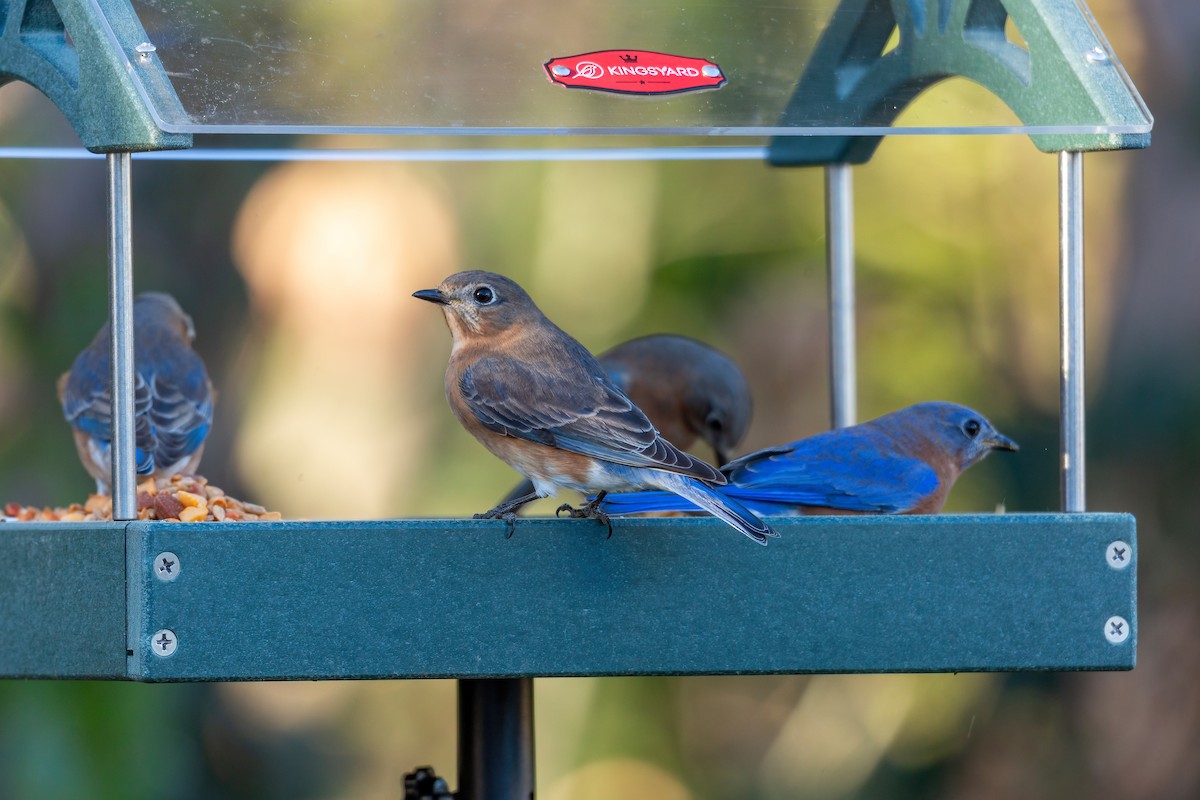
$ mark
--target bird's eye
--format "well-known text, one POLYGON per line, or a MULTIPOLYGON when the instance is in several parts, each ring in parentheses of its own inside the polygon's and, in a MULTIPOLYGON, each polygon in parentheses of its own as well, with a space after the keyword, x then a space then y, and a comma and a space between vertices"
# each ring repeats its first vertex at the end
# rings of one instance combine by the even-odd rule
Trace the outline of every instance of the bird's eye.
POLYGON ((494 292, 492 288, 485 285, 476 288, 473 293, 473 298, 479 305, 488 305, 494 302, 495 298, 494 292))
POLYGON ((975 438, 980 432, 982 427, 980 421, 973 419, 969 419, 963 424, 962 431, 970 438, 975 438))

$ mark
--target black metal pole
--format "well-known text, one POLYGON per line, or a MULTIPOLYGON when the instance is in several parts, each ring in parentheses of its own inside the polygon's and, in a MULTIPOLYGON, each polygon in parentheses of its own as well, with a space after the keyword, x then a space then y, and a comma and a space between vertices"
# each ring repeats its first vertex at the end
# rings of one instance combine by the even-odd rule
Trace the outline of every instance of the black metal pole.
POLYGON ((466 679, 458 681, 458 703, 459 743, 457 800, 534 800, 533 682, 531 678, 510 679, 466 679))

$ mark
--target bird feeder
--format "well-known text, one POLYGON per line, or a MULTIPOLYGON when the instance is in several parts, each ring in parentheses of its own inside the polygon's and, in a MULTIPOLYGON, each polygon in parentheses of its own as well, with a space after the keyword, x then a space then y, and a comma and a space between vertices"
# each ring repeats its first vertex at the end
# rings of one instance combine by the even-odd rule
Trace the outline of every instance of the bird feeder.
MULTIPOLYGON (((533 792, 532 677, 571 676, 1132 669, 1137 645, 1135 520, 1127 515, 1085 511, 1082 163, 1084 152, 1147 147, 1153 119, 1084 4, 1075 0, 862 0, 704 4, 644 2, 510 6, 489 22, 471 22, 464 9, 430 0, 405 0, 371 41, 362 40, 349 7, 315 37, 264 2, 241 3, 237 10, 156 0, 13 0, 0 20, 0 75, 32 84, 57 104, 89 151, 107 158, 114 443, 113 523, 0 523, 0 673, 3 677, 167 681, 459 678, 460 798, 527 797, 533 792), (885 135, 1026 134, 1040 150, 1057 154, 1060 195, 1062 513, 912 517, 820 517, 773 520, 782 537, 764 552, 711 518, 621 520, 613 540, 580 536, 570 521, 529 520, 508 540, 502 522, 437 519, 177 525, 135 521, 130 169, 136 158, 573 159, 760 159, 777 166, 822 166, 826 177, 833 424, 855 422, 853 165, 867 161, 885 135), (332 151, 194 149, 193 136, 314 133, 463 137, 459 148, 332 151), (926 88, 959 75, 995 93, 1020 123, 896 126, 896 117, 926 88), (606 143, 565 149, 527 146, 574 135, 606 143), (475 149, 480 136, 521 142, 519 148, 475 149), (334 55, 354 83, 323 79, 334 55)), ((0 149, 0 156, 76 157, 80 152, 0 149)))

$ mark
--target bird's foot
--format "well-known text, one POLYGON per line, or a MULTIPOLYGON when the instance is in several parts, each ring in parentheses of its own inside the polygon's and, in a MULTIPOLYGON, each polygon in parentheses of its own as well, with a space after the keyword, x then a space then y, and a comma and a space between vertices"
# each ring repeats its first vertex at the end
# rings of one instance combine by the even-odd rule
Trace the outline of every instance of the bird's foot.
POLYGON ((515 523, 518 515, 513 511, 504 509, 502 505, 485 512, 474 514, 473 519, 481 520, 492 519, 500 519, 506 522, 506 539, 511 539, 515 532, 515 523))
POLYGON ((539 498, 537 491, 506 501, 483 513, 473 515, 473 519, 503 519, 507 524, 506 538, 512 538, 515 531, 516 511, 524 505, 539 498))
POLYGON ((567 512, 570 518, 587 518, 596 519, 607 527, 608 533, 607 539, 613 536, 613 530, 610 516, 598 507, 606 494, 602 492, 592 500, 578 508, 565 503, 556 509, 556 517, 561 515, 563 511, 567 512))

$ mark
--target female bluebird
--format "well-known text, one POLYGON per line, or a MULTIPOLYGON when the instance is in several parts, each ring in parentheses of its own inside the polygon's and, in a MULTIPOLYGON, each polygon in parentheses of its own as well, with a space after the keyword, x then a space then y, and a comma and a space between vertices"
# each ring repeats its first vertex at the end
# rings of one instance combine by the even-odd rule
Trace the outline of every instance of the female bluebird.
POLYGON ((547 319, 521 287, 506 277, 482 271, 466 271, 449 276, 438 288, 414 292, 414 297, 441 305, 453 340, 445 381, 448 402, 460 423, 490 451, 533 482, 534 491, 496 507, 480 516, 513 520, 517 507, 565 488, 600 495, 574 515, 607 519, 597 506, 607 492, 656 488, 679 494, 761 544, 775 532, 736 502, 717 494, 707 483, 725 483, 722 475, 708 464, 677 449, 660 435, 647 418, 611 380, 601 365, 583 346, 547 319))
MULTIPOLYGON (((985 417, 964 406, 943 402, 921 403, 852 427, 830 431, 786 445, 764 449, 735 460, 721 468, 729 483, 716 490, 762 515, 830 514, 931 514, 940 511, 952 486, 963 471, 995 449, 1017 451, 1017 444, 997 431, 985 417)), ((655 511, 687 511, 695 508, 673 496, 656 491, 607 496, 601 508, 609 514, 619 515, 655 511)))
MULTIPOLYGON (((135 393, 134 398, 137 475, 169 476, 178 473, 193 473, 198 466, 213 417, 213 390, 202 361, 190 346, 195 334, 193 323, 174 298, 162 292, 139 293, 134 302, 135 393)), ((65 417, 73 428, 77 451, 82 464, 97 483, 98 493, 109 494, 111 482, 111 379, 110 328, 107 322, 58 382, 58 394, 65 417)))
MULTIPOLYGON (((681 449, 688 449, 698 437, 711 447, 719 464, 726 463, 748 430, 752 408, 749 386, 742 372, 730 358, 709 345, 685 336, 669 334, 653 334, 626 341, 596 357, 612 381, 644 413, 665 440, 681 449)), ((532 482, 526 481, 516 487, 505 497, 506 502, 533 491, 532 482)))
POLYGON ((749 427, 752 408, 749 386, 742 372, 730 358, 714 348, 689 337, 669 334, 653 334, 624 342, 597 357, 609 376, 646 415, 669 442, 685 450, 699 437, 712 448, 718 464, 725 464, 749 427))

